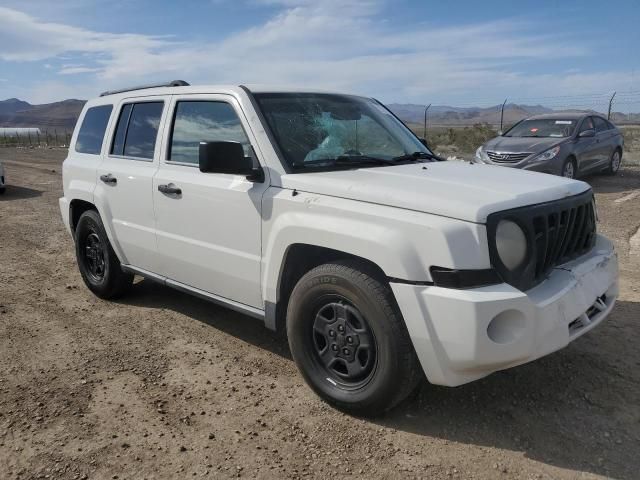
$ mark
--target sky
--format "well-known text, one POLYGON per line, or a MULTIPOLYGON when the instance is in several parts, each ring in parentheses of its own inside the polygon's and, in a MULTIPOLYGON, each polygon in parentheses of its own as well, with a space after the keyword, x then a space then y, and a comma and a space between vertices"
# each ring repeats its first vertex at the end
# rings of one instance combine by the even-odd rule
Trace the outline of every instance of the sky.
POLYGON ((640 0, 539 0, 534 2, 489 0, 61 0, 0 0, 0 99, 14 97, 38 104, 70 98, 90 99, 106 89, 182 78, 192 84, 267 84, 315 88, 368 95, 389 103, 492 105, 509 98, 525 103, 561 102, 568 96, 606 95, 614 91, 640 91, 640 0))

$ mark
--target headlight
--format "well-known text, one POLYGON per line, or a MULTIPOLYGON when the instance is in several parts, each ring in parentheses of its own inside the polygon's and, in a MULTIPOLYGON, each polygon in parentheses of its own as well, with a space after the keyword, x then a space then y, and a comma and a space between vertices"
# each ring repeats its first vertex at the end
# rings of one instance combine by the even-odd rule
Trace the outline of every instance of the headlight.
POLYGON ((544 152, 536 156, 533 160, 534 162, 541 161, 545 161, 553 159, 559 152, 560 150, 560 146, 557 146, 544 152))
POLYGON ((475 161, 479 163, 484 163, 484 156, 483 147, 481 146, 476 150, 475 155, 475 161))
POLYGON ((504 266, 513 271, 523 263, 527 254, 527 241, 525 233, 519 225, 512 221, 508 220, 501 220, 497 226, 495 239, 497 252, 504 266))

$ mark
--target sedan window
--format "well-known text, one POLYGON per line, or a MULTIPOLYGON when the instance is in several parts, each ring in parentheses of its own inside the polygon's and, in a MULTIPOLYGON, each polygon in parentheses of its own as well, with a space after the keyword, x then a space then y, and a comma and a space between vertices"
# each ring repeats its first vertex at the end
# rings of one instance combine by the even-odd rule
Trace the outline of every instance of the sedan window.
POLYGON ((547 118, 545 119, 533 119, 525 120, 517 124, 504 134, 507 137, 556 137, 560 138, 572 136, 575 128, 575 121, 570 119, 563 119, 547 118))
POLYGON ((588 117, 584 119, 580 129, 580 133, 587 130, 591 130, 595 129, 593 122, 592 117, 588 117))
POLYGON ((607 122, 603 119, 599 117, 593 117, 595 122, 596 130, 599 134, 599 132, 607 131, 609 128, 607 122))

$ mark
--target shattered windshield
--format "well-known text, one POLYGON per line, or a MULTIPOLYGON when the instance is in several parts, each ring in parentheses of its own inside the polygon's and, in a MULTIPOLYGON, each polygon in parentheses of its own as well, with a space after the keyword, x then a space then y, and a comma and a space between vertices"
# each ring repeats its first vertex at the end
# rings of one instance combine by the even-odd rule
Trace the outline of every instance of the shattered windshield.
POLYGON ((289 167, 295 171, 308 171, 320 168, 324 169, 390 165, 432 155, 422 142, 386 109, 373 100, 352 96, 328 94, 278 93, 261 93, 255 95, 264 116, 289 167))

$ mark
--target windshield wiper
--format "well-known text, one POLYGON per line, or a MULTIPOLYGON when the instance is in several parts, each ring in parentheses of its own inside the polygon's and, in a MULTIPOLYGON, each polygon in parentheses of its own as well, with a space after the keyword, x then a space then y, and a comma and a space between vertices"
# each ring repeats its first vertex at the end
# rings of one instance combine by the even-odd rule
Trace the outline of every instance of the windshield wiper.
POLYGON ((385 165, 390 166, 409 161, 421 162, 425 159, 442 161, 443 159, 435 155, 425 152, 415 152, 411 154, 399 156, 389 159, 364 155, 341 155, 337 157, 331 158, 318 159, 301 163, 293 164, 292 167, 297 170, 308 168, 324 168, 334 166, 348 167, 349 166, 376 165, 385 165))
POLYGON ((417 152, 419 151, 413 153, 399 156, 393 158, 392 160, 397 163, 397 162, 410 161, 418 161, 424 159, 439 161, 443 161, 443 158, 431 153, 425 152, 417 152))
POLYGON ((340 155, 334 159, 332 163, 336 165, 363 164, 393 165, 396 161, 381 158, 368 156, 364 155, 340 155))
POLYGON ((291 166, 295 169, 316 168, 324 168, 334 166, 367 165, 395 165, 396 161, 362 155, 341 155, 337 157, 318 159, 310 161, 298 163, 291 166))

